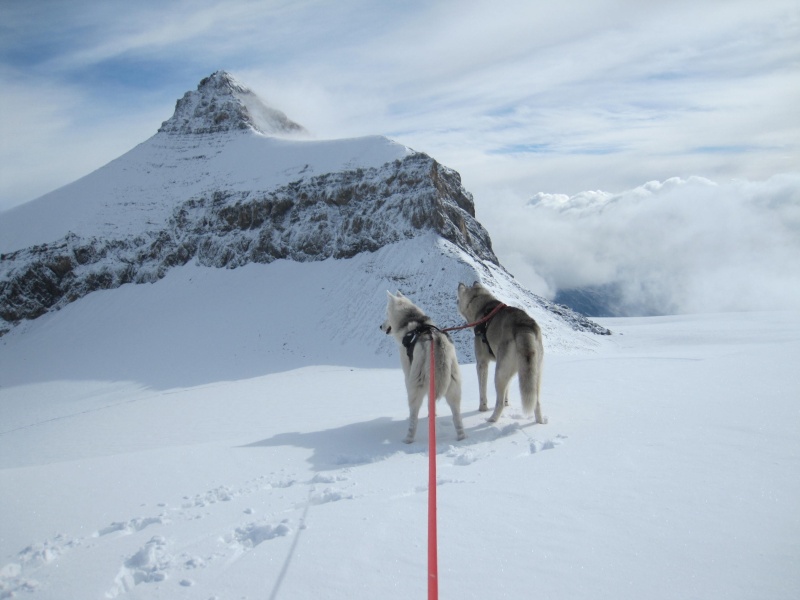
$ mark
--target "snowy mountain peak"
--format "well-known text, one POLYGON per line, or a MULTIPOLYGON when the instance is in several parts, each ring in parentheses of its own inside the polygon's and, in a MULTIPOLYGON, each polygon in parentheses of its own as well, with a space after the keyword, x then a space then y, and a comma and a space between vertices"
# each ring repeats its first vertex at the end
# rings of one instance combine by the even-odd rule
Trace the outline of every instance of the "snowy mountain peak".
POLYGON ((289 135, 306 133, 305 128, 291 120, 282 112, 267 105, 253 92, 225 71, 218 71, 201 80, 196 90, 187 92, 177 103, 173 116, 162 124, 159 132, 174 134, 200 134, 226 132, 251 129, 266 135, 289 135))
MULTIPOLYGON (((463 186, 459 174, 430 157, 380 136, 320 141, 287 136, 304 130, 280 112, 266 106, 256 95, 222 70, 205 79, 177 103, 175 114, 148 140, 80 180, 7 213, 0 222, 0 337, 22 324, 65 307, 98 291, 160 281, 175 271, 187 272, 200 266, 233 269, 276 263, 271 272, 285 299, 302 289, 301 298, 312 297, 307 281, 278 275, 289 263, 305 274, 315 267, 299 266, 324 262, 326 274, 337 264, 337 283, 313 287, 322 308, 315 321, 289 303, 279 319, 306 323, 307 330, 285 331, 286 340, 312 339, 326 323, 338 324, 325 335, 354 342, 357 351, 392 356, 395 350, 386 336, 376 336, 373 326, 385 317, 385 289, 400 289, 439 323, 453 322, 454 295, 459 282, 481 281, 506 302, 529 309, 539 321, 551 347, 581 345, 583 333, 609 333, 605 329, 524 290, 500 264, 484 227, 476 219, 473 198, 463 186), (333 301, 332 288, 340 289, 342 301, 333 301)), ((472 340, 463 335, 457 345, 463 359, 471 357, 472 340)), ((341 355, 314 358, 327 362, 341 355)), ((272 335, 276 343, 283 344, 283 336, 272 335)), ((283 362, 288 369, 304 364, 283 362)))

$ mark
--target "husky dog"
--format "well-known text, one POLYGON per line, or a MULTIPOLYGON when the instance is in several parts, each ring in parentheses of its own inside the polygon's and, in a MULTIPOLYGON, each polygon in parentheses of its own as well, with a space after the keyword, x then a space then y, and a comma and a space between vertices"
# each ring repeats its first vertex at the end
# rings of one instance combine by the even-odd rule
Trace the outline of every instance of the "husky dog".
POLYGON ((408 299, 399 292, 395 296, 388 292, 387 319, 380 327, 385 334, 394 336, 401 350, 400 360, 404 372, 409 404, 409 430, 403 442, 412 443, 415 437, 418 421, 418 416, 424 396, 429 395, 430 381, 430 345, 434 342, 436 399, 444 396, 451 410, 458 440, 466 438, 460 413, 461 385, 460 371, 454 346, 448 335, 438 330, 428 316, 408 299))
MULTIPOLYGON (((512 377, 518 373, 523 408, 526 414, 535 413, 536 423, 546 423, 547 419, 542 417, 540 399, 541 374, 543 355, 542 333, 536 321, 519 308, 503 307, 489 321, 475 327, 475 337, 474 344, 480 392, 480 411, 488 411, 487 385, 489 361, 496 360, 495 385, 497 397, 494 411, 488 421, 497 422, 508 402, 508 386, 512 377)), ((487 317, 500 303, 480 282, 475 282, 470 288, 461 282, 458 287, 458 310, 470 324, 487 317)))

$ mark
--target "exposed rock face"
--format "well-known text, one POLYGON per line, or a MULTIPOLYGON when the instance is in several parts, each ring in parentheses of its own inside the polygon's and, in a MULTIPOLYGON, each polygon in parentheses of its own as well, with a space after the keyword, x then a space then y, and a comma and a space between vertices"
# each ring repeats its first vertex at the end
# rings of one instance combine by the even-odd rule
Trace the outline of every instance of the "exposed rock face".
POLYGON ((181 203, 161 229, 122 239, 82 239, 72 233, 51 244, 36 246, 2 256, 2 279, 0 283, 0 317, 9 322, 35 318, 54 307, 60 307, 98 289, 107 289, 131 282, 139 283, 157 281, 172 267, 196 258, 201 265, 232 268, 252 262, 268 263, 281 258, 302 261, 347 258, 428 232, 436 233, 474 257, 497 264, 487 232, 475 219, 472 198, 461 186, 459 175, 423 154, 412 154, 406 159, 387 164, 381 168, 332 173, 302 180, 265 193, 217 191, 181 203))
POLYGON ((190 91, 177 101, 174 115, 162 124, 158 132, 174 134, 200 134, 217 133, 252 129, 266 135, 306 133, 302 126, 292 121, 282 112, 266 105, 250 90, 241 84, 229 74, 223 71, 218 71, 200 82, 196 91, 190 91))
POLYGON ((199 241, 198 258, 202 264, 217 266, 237 266, 251 262, 270 262, 278 257, 301 261, 351 257, 361 252, 371 252, 388 244, 429 232, 435 233, 477 258, 497 263, 487 231, 474 219, 473 199, 462 189, 459 175, 423 154, 415 154, 403 160, 385 165, 381 168, 333 173, 297 182, 265 194, 244 193, 237 195, 216 194, 187 204, 174 215, 179 227, 191 230, 199 241))

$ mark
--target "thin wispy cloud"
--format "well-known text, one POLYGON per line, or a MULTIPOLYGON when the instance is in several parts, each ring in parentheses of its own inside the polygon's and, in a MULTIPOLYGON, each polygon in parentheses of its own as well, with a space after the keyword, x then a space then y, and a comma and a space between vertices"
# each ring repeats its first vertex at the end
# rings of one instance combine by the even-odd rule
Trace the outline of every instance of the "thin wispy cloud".
MULTIPOLYGON (((506 239, 498 211, 508 198, 521 205, 539 192, 575 195, 592 189, 620 193, 648 182, 700 176, 724 185, 734 179, 760 181, 800 169, 800 7, 795 0, 645 3, 631 0, 545 3, 438 0, 434 2, 375 3, 371 1, 145 0, 124 6, 97 0, 0 2, 0 104, 0 210, 29 200, 87 174, 154 134, 161 122, 171 115, 176 100, 214 70, 228 69, 270 103, 323 139, 383 133, 458 170, 475 198, 479 218, 495 222, 494 238, 506 239)), ((520 258, 518 268, 540 283, 552 276, 520 258)))

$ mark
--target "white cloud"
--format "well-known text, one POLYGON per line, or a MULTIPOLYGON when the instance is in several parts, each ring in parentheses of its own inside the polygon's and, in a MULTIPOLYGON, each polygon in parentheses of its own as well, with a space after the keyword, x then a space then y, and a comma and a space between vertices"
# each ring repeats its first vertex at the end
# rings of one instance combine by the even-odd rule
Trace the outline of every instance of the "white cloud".
POLYGON ((94 105, 86 100, 85 91, 77 87, 37 80, 27 80, 18 74, 11 76, 0 66, 0 77, 4 82, 0 117, 0 210, 35 198, 64 185, 98 168, 132 148, 156 131, 161 122, 156 112, 137 113, 109 126, 109 107, 94 105), (114 136, 106 135, 110 126, 114 136))
POLYGON ((489 213, 484 222, 492 233, 495 249, 502 261, 506 255, 528 267, 518 273, 518 279, 541 291, 543 279, 552 295, 556 290, 608 284, 619 284, 626 305, 654 313, 800 308, 800 174, 777 176, 763 182, 737 181, 718 185, 700 178, 650 183, 622 193, 586 192, 571 196, 540 193, 525 205, 509 200, 489 213))
MULTIPOLYGON (((797 61, 800 54, 800 10, 793 1, 773 0, 756 5, 738 0, 657 4, 625 1, 537 3, 518 1, 506 3, 441 1, 394 4, 349 0, 338 3, 240 0, 228 2, 142 1, 121 10, 107 3, 83 0, 63 11, 56 2, 3 5, 6 56, 29 56, 25 64, 8 60, 4 71, 25 73, 27 81, 69 89, 82 84, 83 111, 110 104, 107 78, 127 82, 132 98, 114 115, 106 113, 97 137, 118 138, 120 122, 139 121, 163 103, 141 74, 163 71, 152 85, 174 87, 175 99, 212 71, 227 67, 291 117, 324 137, 384 134, 433 155, 479 185, 501 171, 527 187, 526 194, 543 190, 573 193, 589 188, 623 189, 643 180, 700 174, 719 179, 738 177, 761 179, 790 169, 800 160, 797 61)), ((35 140, 19 136, 14 145, 21 161, 43 152, 35 140)), ((142 130, 144 139, 168 116, 168 111, 142 130)), ((0 204, 15 202, 0 181, 0 204)))

